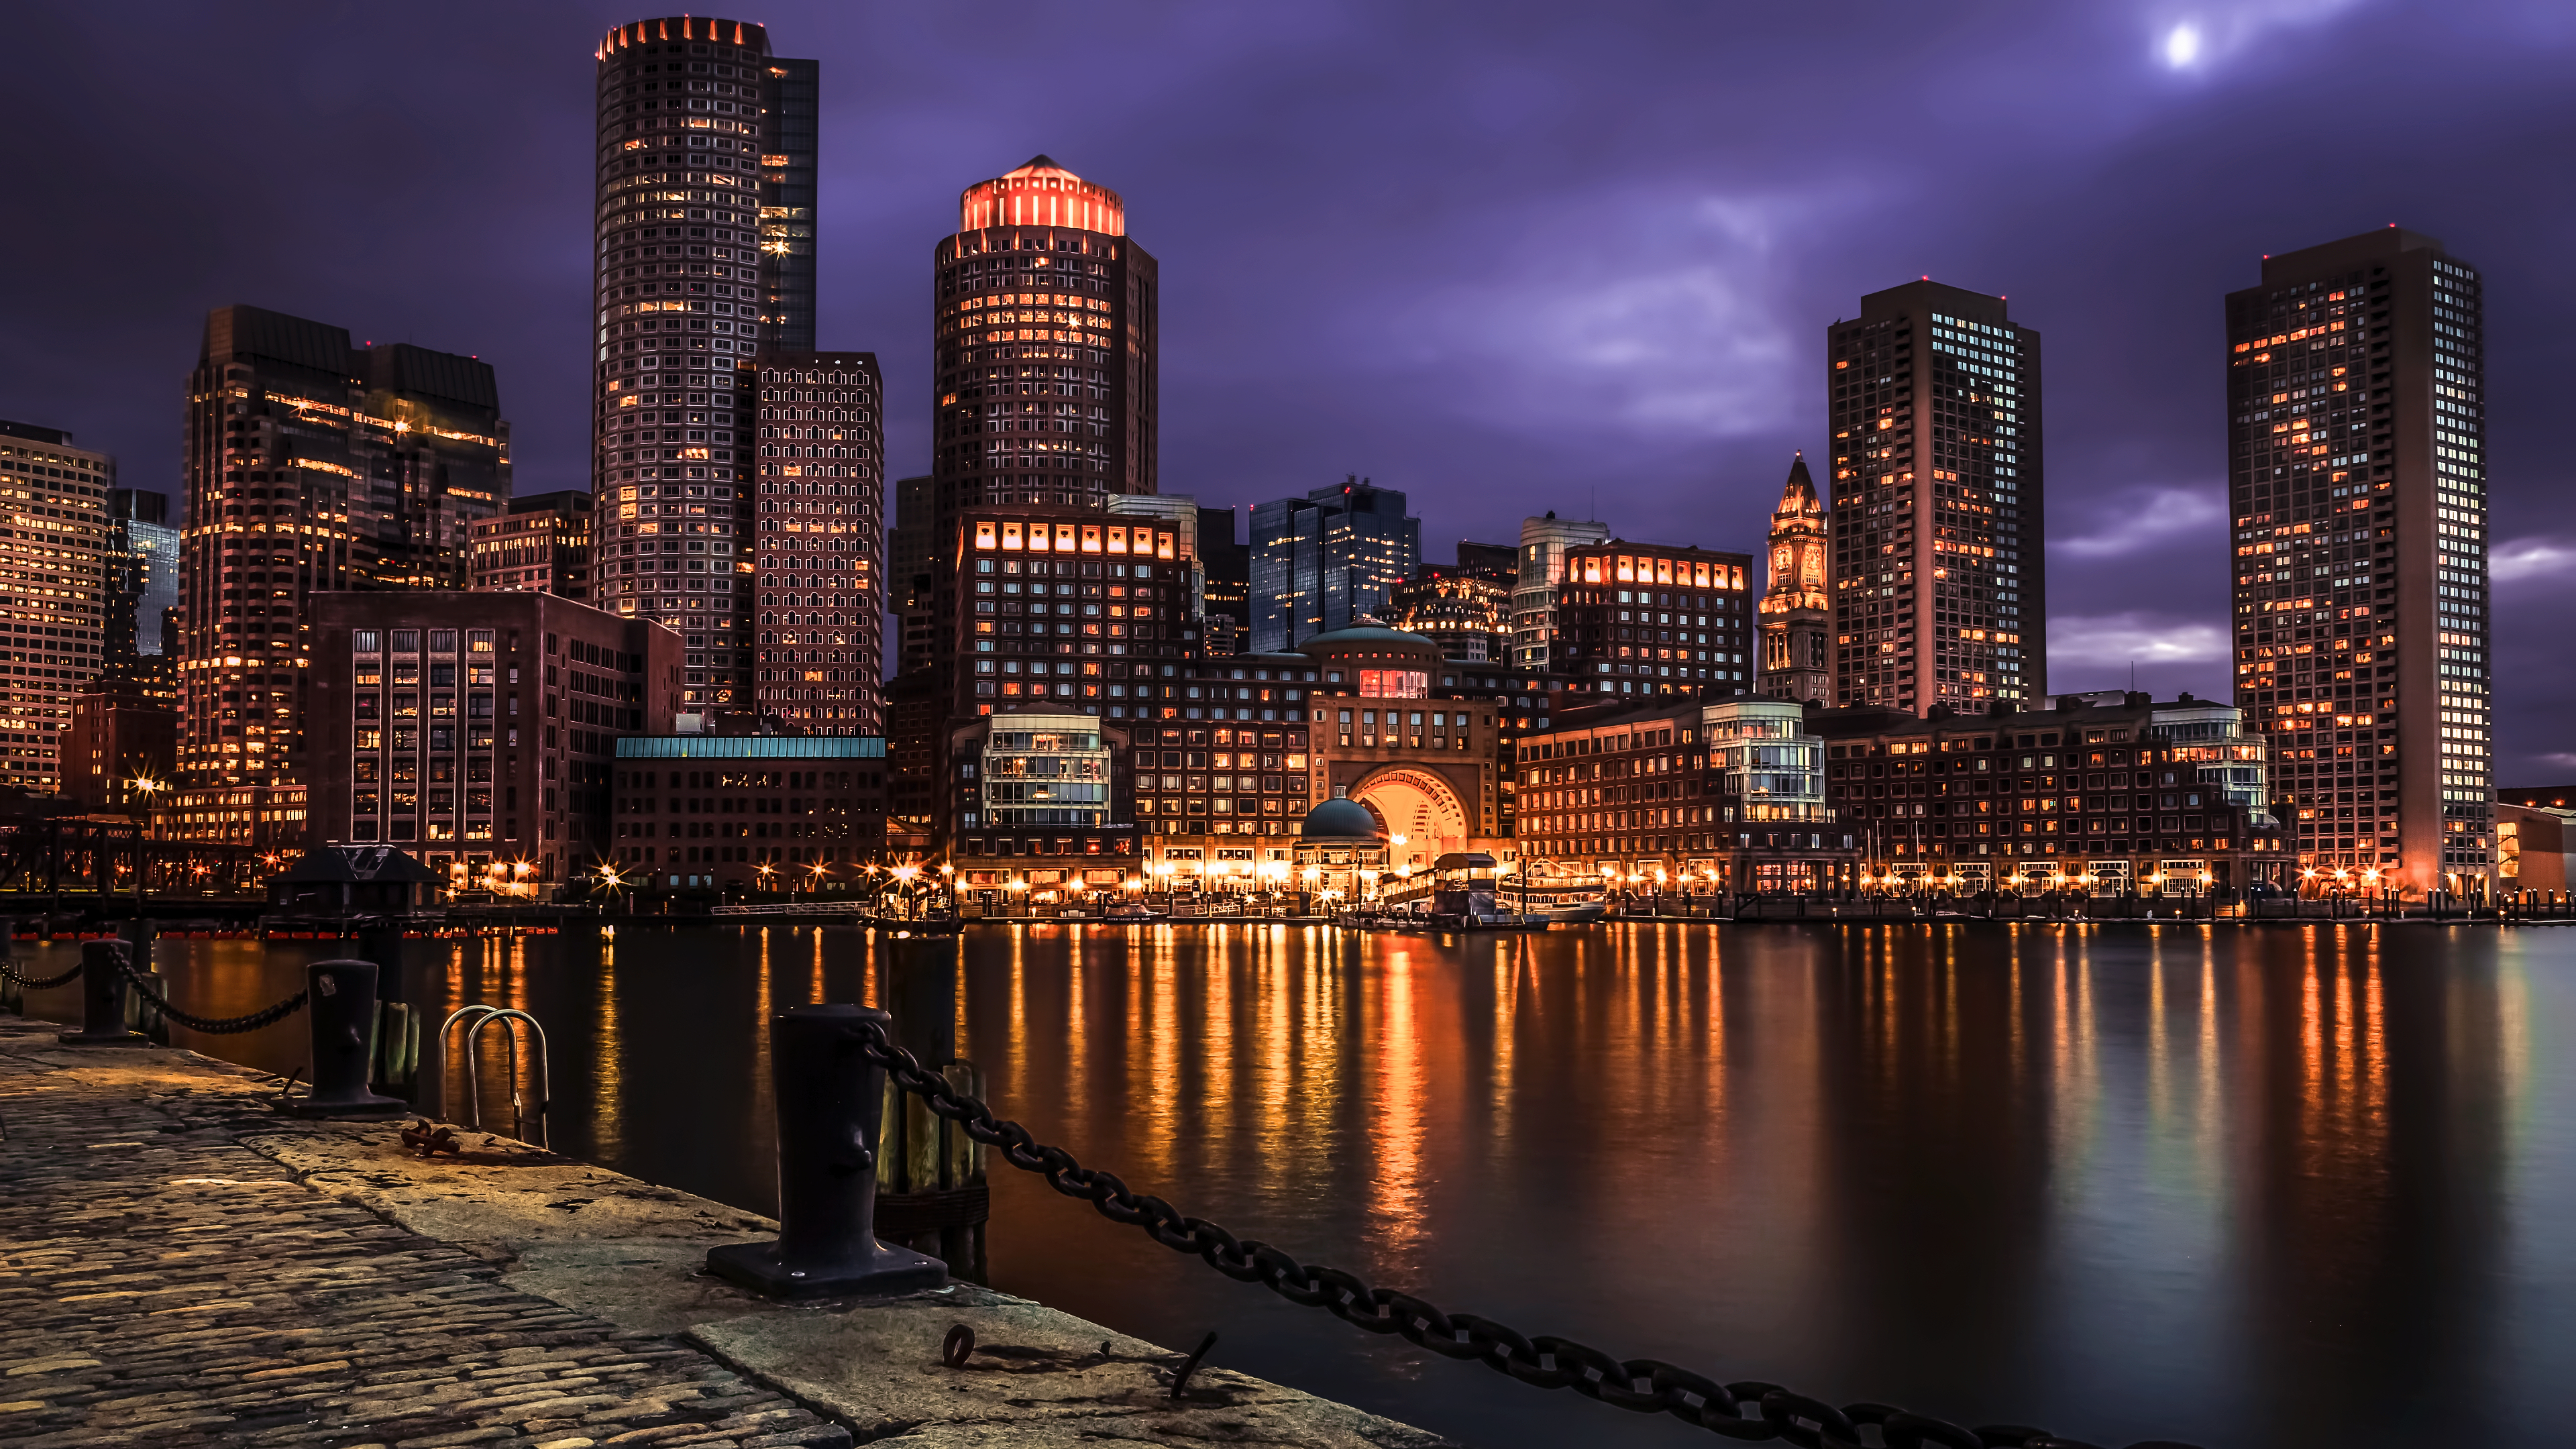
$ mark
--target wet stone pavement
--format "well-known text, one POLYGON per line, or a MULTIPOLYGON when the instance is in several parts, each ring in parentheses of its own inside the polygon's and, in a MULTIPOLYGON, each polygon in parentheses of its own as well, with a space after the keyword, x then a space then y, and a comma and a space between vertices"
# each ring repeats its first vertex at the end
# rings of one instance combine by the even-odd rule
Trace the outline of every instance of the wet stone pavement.
POLYGON ((29 1449, 148 1440, 157 1445, 219 1444, 586 1449, 591 1445, 720 1446, 748 1449, 847 1445, 849 1433, 685 1344, 611 1323, 500 1283, 498 1266, 316 1191, 238 1139, 244 1129, 275 1130, 264 1092, 249 1077, 197 1071, 152 1090, 93 1079, 102 1054, 55 1047, 50 1026, 0 1021, 0 1441, 29 1449))

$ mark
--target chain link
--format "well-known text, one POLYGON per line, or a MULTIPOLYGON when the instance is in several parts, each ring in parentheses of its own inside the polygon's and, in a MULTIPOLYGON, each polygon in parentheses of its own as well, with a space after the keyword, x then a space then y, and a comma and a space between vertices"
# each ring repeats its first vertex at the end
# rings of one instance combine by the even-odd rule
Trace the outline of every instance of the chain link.
POLYGON ((0 961, 0 976, 26 989, 35 990, 50 989, 68 984, 78 979, 82 973, 82 967, 76 964, 68 971, 59 976, 47 979, 40 979, 26 976, 4 961, 0 961))
MULTIPOLYGON (((1763 1381, 1720 1382, 1655 1359, 1622 1360, 1577 1341, 1550 1336, 1527 1337, 1498 1322, 1467 1314, 1448 1314, 1423 1299, 1370 1284, 1343 1269, 1305 1265, 1271 1244, 1238 1239, 1219 1224, 1184 1215, 1161 1197, 1135 1194, 1113 1173, 1084 1167, 1064 1148, 1038 1143, 1020 1123, 997 1119, 984 1101, 958 1092, 870 1021, 851 1029, 852 1039, 899 1087, 1022 1170, 1043 1175, 1058 1193, 1089 1202, 1110 1221, 1137 1227, 1165 1247, 1199 1257, 1218 1272, 1239 1281, 1262 1284, 1292 1303, 1320 1308, 1371 1334, 1395 1334, 1441 1357, 1473 1361, 1539 1388, 1563 1388, 1633 1412, 1663 1413, 1735 1440, 1781 1440, 1804 1449, 1865 1449, 1862 1427, 1876 1425, 1884 1449, 2095 1449, 2027 1426, 1991 1425, 1973 1429, 1872 1402, 1837 1407, 1763 1381)), ((2128 1449, 2195 1449, 2161 1439, 2132 1445, 2128 1449)))
POLYGON ((142 976, 121 956, 115 959, 117 967, 136 994, 166 1018, 199 1033, 210 1035, 240 1034, 259 1029, 289 1016, 307 1004, 309 988, 260 1011, 233 1018, 211 1019, 196 1017, 177 1008, 151 989, 142 976))

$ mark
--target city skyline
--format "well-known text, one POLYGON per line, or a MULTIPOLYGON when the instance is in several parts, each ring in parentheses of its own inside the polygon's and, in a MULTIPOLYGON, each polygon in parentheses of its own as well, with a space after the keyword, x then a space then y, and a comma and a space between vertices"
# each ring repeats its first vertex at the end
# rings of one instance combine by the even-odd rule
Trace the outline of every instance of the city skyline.
MULTIPOLYGON (((1530 106, 1593 117, 1577 140, 1543 144, 1532 116, 1489 98, 1463 124, 1434 122, 1354 63, 1365 100, 1260 166, 1223 159, 1260 107, 1216 98, 1192 139, 1148 135, 1151 120, 1193 96, 1155 87, 1093 119, 1015 102, 926 138, 863 188, 856 167, 885 168, 881 141, 823 170, 823 331, 886 355, 889 467, 905 475, 925 468, 926 290, 917 260, 956 185, 1044 149, 1078 173, 1114 178, 1170 266, 1162 487, 1223 505, 1305 490, 1355 468, 1414 495, 1435 553, 1493 511, 1605 516, 1620 536, 1747 549, 1775 493, 1779 451, 1825 446, 1811 391, 1818 324, 1850 310, 1847 297, 1917 275, 2010 296, 2015 316, 2052 337, 2053 687, 2120 685, 2135 654, 2142 688, 2225 691, 2224 433, 2210 424, 2219 294, 2241 285, 2258 258, 2397 220, 2479 258, 2490 292, 2497 668, 2525 681, 2499 701, 2499 780, 2558 774, 2544 726, 2569 689, 2544 664, 2548 564, 2568 551, 2539 509, 2551 478, 2523 467, 2551 416, 2545 368, 2524 362, 2568 298, 2541 260, 2546 226, 2509 228, 2478 189, 2514 152, 2459 147, 2515 114, 2514 133, 2547 136, 2565 104, 2534 89, 2566 38, 2530 32, 2491 56, 2510 18, 2470 13, 2428 27, 2402 6, 2346 6, 2301 18, 2254 14, 2177 61, 2167 18, 1991 16, 1903 58, 1928 72, 2002 27, 2071 58, 2064 78, 1938 123, 1943 143, 1973 143, 2055 193, 2043 224, 2007 205, 1982 220, 1964 198, 1894 240, 1849 241, 1876 206, 1841 197, 1866 152, 1848 121, 1758 154, 1759 138, 1678 152, 1632 125, 1659 110, 1710 122, 1763 94, 1758 76, 1737 102, 1686 96, 1644 33, 1603 39, 1556 71, 1528 21, 1425 74, 1429 94, 1474 99, 1516 71, 1563 82, 1530 106), (2277 112, 2296 135, 2341 133, 2295 103, 2330 74, 2356 83, 2472 47, 2505 73, 2445 115, 2383 143, 2378 191, 2267 183, 2240 203, 2202 191, 2194 168, 2226 145, 2218 123, 2277 112), (1520 239, 1461 252, 1497 215, 1473 193, 1490 151, 1575 206, 1520 239), (1568 90, 1606 46, 1637 59, 1620 105, 1568 90), (1391 178, 1421 172, 1458 201, 1435 223, 1385 201, 1391 178), (1292 179, 1317 216, 1258 235, 1242 225, 1292 179), (1392 127, 1415 154, 1404 165, 1331 143, 1362 122, 1392 127), (1543 347, 1515 346, 1477 319, 1498 299, 1537 324, 1543 347), (2007 135, 1994 123, 2057 105, 2067 124, 2052 140, 2007 135), (1279 434, 1279 387, 1300 400, 1293 439, 1279 434), (1682 201, 1639 199, 1655 183, 1677 183, 1682 201), (2060 153, 2087 140, 2102 153, 2079 163, 2060 153), (1586 507, 1604 481, 1619 505, 1586 507)), ((336 195, 363 210, 442 188, 497 187, 495 216, 537 244, 473 256, 476 221, 433 216, 362 264, 323 255, 337 222, 301 238, 248 219, 192 259, 158 317, 124 284, 119 306, 72 337, 42 299, 22 314, 12 413, 47 419, 119 458, 126 482, 178 492, 165 396, 204 308, 242 301, 301 316, 351 317, 495 363, 513 420, 522 492, 576 484, 587 443, 577 358, 558 358, 582 284, 584 227, 544 178, 587 169, 560 59, 473 51, 477 72, 507 80, 490 98, 513 140, 479 179, 435 168, 397 188, 354 175, 336 195)), ((937 26, 874 40, 841 18, 793 11, 765 17, 791 50, 824 61, 823 150, 832 156, 925 97, 884 80, 871 46, 934 56, 971 38, 937 26)), ((1367 39, 1392 57, 1426 59, 1439 39, 1325 13, 1296 20, 1273 67, 1320 64, 1332 44, 1367 39)), ((166 72, 174 97, 207 83, 178 74, 227 42, 185 26, 143 38, 128 88, 166 72)), ((320 85, 257 101, 264 126, 312 129, 378 103, 320 85)), ((449 80, 469 54, 428 37, 391 99, 449 80)), ((1242 36, 1209 33, 1214 75, 1259 75, 1242 36)), ((1794 27, 1746 39, 1791 62, 1822 41, 1794 27)), ((107 140, 111 160, 155 139, 146 107, 107 140)), ((83 18, 55 17, 72 78, 84 74, 83 18)), ((128 198, 107 207, 131 237, 168 237, 128 198)), ((368 29, 344 24, 290 40, 319 48, 360 43, 368 29)), ((78 280, 94 259, 66 254, 45 270, 78 280)), ((1856 62, 1871 72, 1897 63, 1894 42, 1856 62)), ((1659 39, 1685 52, 1708 35, 1685 27, 1659 39)), ((17 237, 15 255, 44 261, 45 240, 17 237)), ((1041 63, 1013 42, 1002 65, 1041 63)))

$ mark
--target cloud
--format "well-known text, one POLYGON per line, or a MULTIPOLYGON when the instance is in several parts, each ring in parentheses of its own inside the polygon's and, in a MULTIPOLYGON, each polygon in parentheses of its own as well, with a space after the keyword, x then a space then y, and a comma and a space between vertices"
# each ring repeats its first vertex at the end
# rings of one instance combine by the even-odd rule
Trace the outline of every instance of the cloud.
POLYGON ((2158 547, 2176 535, 2204 529, 2214 530, 2209 541, 2214 550, 2224 539, 2216 529, 2227 517, 2223 501, 2214 492, 2171 486, 2126 489, 2095 510, 2099 524, 2096 532, 2049 541, 2051 552, 2081 558, 2117 558, 2158 547))
POLYGON ((2054 681, 2065 671, 2069 677, 2125 670, 2129 664, 2224 664, 2229 652, 2228 636, 2220 625, 2177 619, 2141 609, 2105 615, 2057 617, 2050 624, 2049 667, 2054 681))
POLYGON ((1700 440, 1775 433, 1791 424, 1818 384, 1802 366, 1820 330, 1790 282, 1805 258, 1799 240, 1831 225, 1843 205, 1827 193, 1748 190, 1675 199, 1659 190, 1599 197, 1554 209, 1583 224, 1544 226, 1530 233, 1493 272, 1437 287, 1421 306, 1390 318, 1414 362, 1488 373, 1490 387, 1460 390, 1489 410, 1489 422, 1514 429, 1612 421, 1634 436, 1700 440), (1604 236, 1624 239, 1624 247, 1603 247, 1604 236))
POLYGON ((2576 564, 2576 543, 2542 535, 2509 540, 2495 546, 2490 555, 2489 572, 2498 585, 2519 583, 2531 579, 2557 580, 2566 578, 2571 564, 2576 564))

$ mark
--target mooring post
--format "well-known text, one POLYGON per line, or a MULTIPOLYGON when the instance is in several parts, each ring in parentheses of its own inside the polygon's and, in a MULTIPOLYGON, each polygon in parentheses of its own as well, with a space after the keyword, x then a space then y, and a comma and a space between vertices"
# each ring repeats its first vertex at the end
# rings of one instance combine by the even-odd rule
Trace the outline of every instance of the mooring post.
POLYGON ((299 1117, 383 1119, 401 1115, 410 1109, 405 1101, 375 1095, 368 1090, 371 1039, 376 1013, 377 963, 361 960, 336 960, 309 963, 306 1008, 310 1029, 310 1096, 280 1100, 276 1110, 299 1117))
POLYGON ((124 979, 120 968, 129 949, 123 941, 93 940, 82 944, 83 1027, 79 1031, 59 1034, 58 1041, 67 1046, 149 1046, 150 1039, 127 1028, 125 1016, 124 979))
POLYGON ((722 1246, 708 1252, 708 1271, 766 1296, 891 1295, 941 1287, 948 1281, 945 1266, 935 1258, 878 1242, 872 1230, 885 1073, 861 1051, 856 1029, 863 1021, 890 1027, 892 1019, 886 1012, 844 1004, 802 1005, 772 1019, 771 1034, 781 1233, 776 1241, 722 1246))

